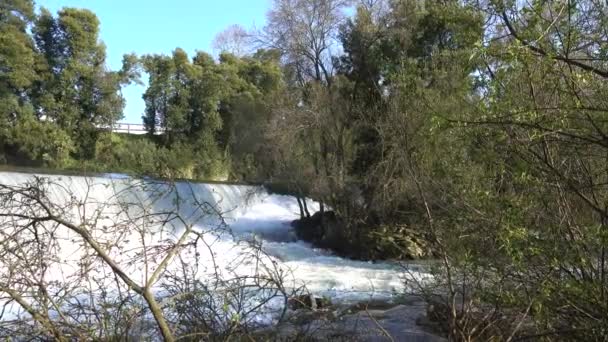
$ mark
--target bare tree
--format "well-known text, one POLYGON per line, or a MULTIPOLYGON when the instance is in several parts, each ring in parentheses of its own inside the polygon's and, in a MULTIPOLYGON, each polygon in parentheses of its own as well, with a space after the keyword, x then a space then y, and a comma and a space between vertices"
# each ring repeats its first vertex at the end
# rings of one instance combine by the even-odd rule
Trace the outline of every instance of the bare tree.
POLYGON ((251 38, 250 34, 241 26, 237 24, 234 24, 229 26, 224 30, 216 35, 212 43, 212 47, 216 53, 220 53, 227 52, 235 55, 241 57, 249 53, 251 38))
POLYGON ((311 79, 321 82, 330 83, 333 72, 332 67, 332 59, 340 50, 337 40, 338 28, 345 18, 345 10, 350 3, 350 0, 275 0, 271 9, 267 15, 268 23, 258 35, 257 39, 261 46, 281 50, 285 57, 285 62, 294 68, 298 81, 302 83, 311 79))
POLYGON ((27 181, 0 185, 0 199, 3 203, 0 213, 0 318, 3 322, 0 335, 25 338, 47 336, 59 341, 158 338, 171 342, 180 336, 227 336, 246 332, 255 325, 254 317, 265 315, 281 318, 285 312, 287 300, 299 291, 298 287, 287 282, 290 273, 278 267, 257 242, 243 242, 229 265, 220 265, 216 262, 217 246, 222 239, 231 235, 218 207, 213 195, 196 192, 189 183, 172 184, 138 180, 123 180, 85 179, 85 184, 53 178, 30 177, 27 181))

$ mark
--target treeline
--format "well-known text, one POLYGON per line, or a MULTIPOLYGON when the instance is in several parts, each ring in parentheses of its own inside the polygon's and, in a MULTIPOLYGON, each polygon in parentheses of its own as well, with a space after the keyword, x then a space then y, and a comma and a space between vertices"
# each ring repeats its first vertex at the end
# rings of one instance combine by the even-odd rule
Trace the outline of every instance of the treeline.
POLYGON ((36 14, 33 0, 7 0, 0 3, 0 162, 59 168, 74 168, 95 171, 120 171, 148 175, 197 179, 240 178, 238 171, 231 175, 231 171, 251 167, 252 159, 245 156, 262 131, 259 119, 264 115, 267 98, 284 85, 277 52, 260 50, 252 56, 236 57, 230 54, 221 54, 218 61, 200 51, 191 59, 178 47, 171 56, 157 55, 142 56, 124 55, 122 70, 109 71, 106 64, 105 46, 99 39, 99 21, 93 12, 85 9, 64 8, 55 15, 43 8, 36 14), (143 120, 150 134, 145 137, 113 134, 109 131, 123 116, 124 100, 120 89, 134 82, 139 83, 142 71, 149 75, 149 84, 144 96, 146 107, 143 120))
POLYGON ((105 47, 98 39, 99 21, 92 11, 66 8, 54 15, 44 9, 35 15, 33 1, 23 0, 9 0, 0 2, 0 143, 0 157, 19 161, 43 163, 57 167, 65 166, 73 159, 84 160, 94 158, 96 142, 100 134, 98 127, 111 125, 122 117, 123 99, 120 95, 120 88, 137 77, 133 72, 134 56, 125 56, 123 69, 119 71, 108 71, 105 64, 105 47))
MULTIPOLYGON (((264 145, 265 124, 269 118, 269 102, 285 85, 279 63, 280 55, 275 51, 261 49, 252 55, 241 58, 229 53, 221 53, 217 62, 208 53, 198 52, 190 59, 184 51, 178 48, 171 56, 153 55, 142 56, 140 60, 144 71, 149 75, 149 85, 143 96, 146 106, 143 122, 150 136, 154 137, 161 149, 168 149, 169 154, 181 159, 180 164, 170 163, 181 176, 187 178, 213 178, 250 179, 252 175, 253 157, 264 145)), ((155 172, 153 165, 148 171, 155 172)))

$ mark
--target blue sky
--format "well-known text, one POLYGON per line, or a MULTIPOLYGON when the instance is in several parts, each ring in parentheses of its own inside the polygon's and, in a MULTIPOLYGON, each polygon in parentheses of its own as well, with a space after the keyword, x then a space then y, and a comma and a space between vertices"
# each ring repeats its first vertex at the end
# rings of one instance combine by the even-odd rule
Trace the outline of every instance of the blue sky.
MULTIPOLYGON (((64 7, 88 8, 97 14, 101 23, 101 38, 107 47, 108 66, 113 70, 120 69, 123 54, 133 52, 140 55, 150 53, 163 53, 168 54, 177 47, 181 47, 192 55, 195 50, 212 52, 211 43, 215 35, 231 24, 239 24, 247 28, 263 26, 266 12, 270 5, 270 0, 36 0, 37 6, 46 7, 54 13, 64 7)), ((142 96, 145 87, 132 86, 122 90, 127 102, 124 112, 123 122, 140 123, 144 107, 142 96)))

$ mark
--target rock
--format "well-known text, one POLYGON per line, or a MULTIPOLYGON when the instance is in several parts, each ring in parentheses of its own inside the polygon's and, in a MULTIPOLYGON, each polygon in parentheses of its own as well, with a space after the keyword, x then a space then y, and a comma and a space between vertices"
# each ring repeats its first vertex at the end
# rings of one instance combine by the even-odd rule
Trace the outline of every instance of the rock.
POLYGON ((314 301, 312 296, 310 295, 298 295, 300 296, 293 297, 288 299, 288 305, 290 309, 295 310, 306 308, 308 308, 312 309, 312 306, 314 301))
POLYGON ((370 242, 374 244, 374 251, 378 257, 383 258, 406 259, 419 259, 433 255, 426 240, 423 233, 405 224, 395 224, 389 225, 383 224, 376 227, 370 232, 369 237, 370 242))
MULTIPOLYGON (((314 341, 359 341, 366 342, 403 341, 426 342, 443 342, 447 340, 436 333, 428 326, 418 325, 418 321, 423 322, 427 309, 427 305, 425 301, 418 297, 407 298, 407 304, 396 304, 378 299, 352 305, 349 310, 344 310, 336 315, 330 310, 320 310, 300 309, 292 312, 290 318, 286 320, 279 326, 272 328, 273 336, 265 340, 280 341, 307 340, 314 341)), ((304 295, 292 298, 295 301, 313 304, 315 296, 304 295)))
POLYGON ((292 222, 292 225, 295 229, 297 237, 302 240, 309 242, 318 247, 335 250, 342 247, 343 239, 342 239, 344 228, 337 218, 333 211, 327 211, 323 213, 317 212, 310 217, 306 217, 292 222))
POLYGON ((419 259, 433 255, 425 238, 424 234, 405 224, 382 224, 365 228, 347 227, 333 211, 322 212, 317 212, 313 215, 292 222, 297 238, 312 243, 314 246, 331 250, 339 256, 362 260, 376 259, 419 259), (351 228, 355 230, 361 228, 365 233, 354 235, 347 230, 351 228))
POLYGON ((351 312, 356 312, 368 310, 385 310, 393 308, 398 305, 392 302, 386 300, 378 299, 372 299, 367 301, 357 303, 353 305, 348 308, 351 312))
POLYGON ((288 299, 288 305, 290 309, 294 310, 303 309, 318 310, 327 308, 331 305, 331 301, 327 298, 317 297, 311 294, 304 294, 306 295, 301 295, 294 297, 288 299))
POLYGON ((417 324, 417 319, 425 314, 426 303, 418 301, 416 304, 408 305, 397 305, 385 310, 379 309, 370 309, 342 316, 340 320, 331 325, 326 328, 325 333, 321 330, 318 335, 327 334, 322 336, 318 336, 321 341, 325 339, 330 340, 329 335, 338 332, 343 336, 351 336, 351 340, 372 342, 383 341, 403 341, 436 342, 446 341, 443 337, 436 335, 432 332, 424 327, 417 324))

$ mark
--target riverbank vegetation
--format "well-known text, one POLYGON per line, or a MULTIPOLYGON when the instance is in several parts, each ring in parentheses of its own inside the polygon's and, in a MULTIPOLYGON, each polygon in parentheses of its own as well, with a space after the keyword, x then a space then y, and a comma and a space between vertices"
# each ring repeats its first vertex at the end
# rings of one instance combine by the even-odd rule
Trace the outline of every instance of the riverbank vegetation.
POLYGON ((218 36, 215 46, 222 50, 217 59, 201 51, 192 56, 177 47, 172 55, 125 56, 122 70, 106 71, 103 44, 98 40, 99 21, 88 10, 64 9, 55 15, 43 10, 35 14, 31 0, 8 0, 0 6, 0 136, 4 161, 23 161, 59 167, 86 165, 97 169, 199 179, 219 177, 270 183, 302 198, 309 197, 321 202, 321 211, 314 220, 302 204, 302 226, 315 232, 312 241, 356 258, 434 257, 442 261, 435 274, 445 306, 446 333, 459 340, 516 338, 603 340, 608 334, 608 282, 607 278, 608 214, 608 32, 608 8, 604 1, 546 1, 274 0, 264 29, 249 32, 235 26, 218 36), (138 139, 101 130, 120 119, 123 105, 120 87, 139 80, 142 73, 149 75, 143 119, 149 134, 138 139))

